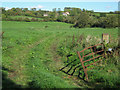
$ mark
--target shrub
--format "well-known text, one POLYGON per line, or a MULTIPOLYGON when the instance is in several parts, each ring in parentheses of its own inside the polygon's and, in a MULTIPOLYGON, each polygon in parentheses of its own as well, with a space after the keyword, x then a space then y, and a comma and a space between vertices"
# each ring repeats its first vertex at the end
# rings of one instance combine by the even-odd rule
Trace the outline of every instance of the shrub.
POLYGON ((23 19, 24 18, 20 17, 15 20, 19 21, 23 21, 23 19))
POLYGON ((4 14, 2 14, 2 20, 6 20, 6 15, 4 14))
POLYGON ((36 22, 34 21, 38 21, 38 19, 34 18, 32 18, 31 21, 36 22))
POLYGON ((106 17, 106 13, 100 13, 100 17, 106 17))
POLYGON ((57 20, 58 22, 62 22, 63 20, 63 16, 58 16, 57 20))
POLYGON ((27 22, 28 22, 32 21, 28 18, 23 19, 27 22))
POLYGON ((116 15, 111 15, 104 17, 100 17, 99 20, 99 24, 98 25, 99 27, 108 28, 113 28, 118 27, 118 16, 116 15))
POLYGON ((81 13, 78 17, 76 24, 73 26, 76 27, 83 28, 87 26, 89 23, 90 19, 88 14, 86 13, 81 13))

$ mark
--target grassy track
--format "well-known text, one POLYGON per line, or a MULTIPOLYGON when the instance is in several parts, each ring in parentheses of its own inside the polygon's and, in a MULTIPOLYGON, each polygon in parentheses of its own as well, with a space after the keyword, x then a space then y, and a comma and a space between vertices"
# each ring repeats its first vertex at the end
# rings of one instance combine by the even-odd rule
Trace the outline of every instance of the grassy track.
MULTIPOLYGON (((6 79, 7 78, 11 80, 9 83, 8 87, 15 87, 11 85, 10 85, 12 81, 17 85, 21 85, 23 87, 30 87, 49 88, 64 88, 81 87, 79 88, 87 87, 86 84, 81 83, 81 84, 77 84, 81 82, 75 82, 77 81, 73 80, 75 78, 63 78, 65 77, 69 77, 64 73, 57 71, 64 65, 62 60, 61 62, 61 57, 56 54, 56 48, 64 41, 66 37, 74 35, 83 34, 84 32, 85 36, 89 35, 93 35, 96 37, 101 38, 101 34, 104 33, 110 33, 110 31, 113 35, 113 37, 117 37, 118 29, 112 29, 92 28, 86 28, 80 29, 70 28, 70 24, 54 22, 19 22, 3 21, 2 26, 4 32, 4 37, 2 42, 3 56, 2 54, 3 69, 4 67, 3 73, 9 75, 5 77, 6 79), (45 28, 46 24, 49 27, 45 28)), ((8 79, 3 80, 3 87, 5 87, 7 80, 8 79)))

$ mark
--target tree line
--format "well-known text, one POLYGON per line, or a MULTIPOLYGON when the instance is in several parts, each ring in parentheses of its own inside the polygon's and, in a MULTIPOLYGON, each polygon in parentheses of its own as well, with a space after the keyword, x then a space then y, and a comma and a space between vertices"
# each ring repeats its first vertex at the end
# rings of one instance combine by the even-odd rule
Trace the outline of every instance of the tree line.
POLYGON ((2 20, 13 21, 11 20, 16 21, 24 21, 28 22, 35 21, 53 21, 69 23, 74 24, 70 27, 82 28, 87 27, 95 27, 110 28, 114 28, 119 26, 118 22, 120 11, 111 12, 105 13, 99 12, 95 12, 92 10, 87 10, 78 8, 66 7, 65 7, 63 11, 59 8, 58 9, 54 8, 52 11, 40 10, 42 9, 37 10, 36 8, 31 8, 30 10, 27 8, 12 8, 8 10, 7 10, 4 7, 0 8, 0 9, 2 12, 2 20), (32 19, 19 17, 20 18, 16 18, 14 19, 10 18, 10 16, 28 16, 33 17, 32 19), (67 12, 70 14, 63 15, 63 13, 64 13, 67 12), (42 20, 37 19, 39 18, 42 18, 42 20), (46 16, 43 15, 47 14, 46 15, 46 16))

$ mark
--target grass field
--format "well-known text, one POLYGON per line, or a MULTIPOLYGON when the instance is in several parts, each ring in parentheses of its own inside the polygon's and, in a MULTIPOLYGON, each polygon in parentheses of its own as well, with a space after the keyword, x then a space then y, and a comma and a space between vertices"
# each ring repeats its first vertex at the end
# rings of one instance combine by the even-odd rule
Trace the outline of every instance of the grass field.
MULTIPOLYGON (((93 15, 98 16, 100 16, 100 13, 98 12, 94 12, 93 15)), ((106 13, 105 12, 106 16, 113 15, 119 15, 117 14, 106 13)))
POLYGON ((32 18, 40 20, 44 20, 42 18, 38 18, 26 16, 10 16, 8 17, 14 19, 19 18, 23 18, 23 19, 27 18, 32 19, 32 18))
POLYGON ((102 37, 102 33, 107 33, 112 34, 114 38, 117 38, 118 30, 117 28, 112 29, 94 28, 80 28, 82 29, 76 28, 70 28, 70 24, 68 24, 60 22, 25 22, 7 21, 3 21, 2 24, 2 30, 4 33, 2 43, 2 57, 3 77, 3 87, 5 88, 7 84, 8 89, 9 88, 18 87, 22 88, 26 87, 45 88, 82 88, 93 87, 82 81, 83 80, 78 79, 74 76, 70 78, 69 77, 68 75, 64 73, 59 71, 60 68, 64 66, 64 59, 60 57, 57 53, 57 49, 64 41, 67 37, 75 35, 75 36, 83 34, 87 37, 89 35, 96 37, 99 39, 102 37))

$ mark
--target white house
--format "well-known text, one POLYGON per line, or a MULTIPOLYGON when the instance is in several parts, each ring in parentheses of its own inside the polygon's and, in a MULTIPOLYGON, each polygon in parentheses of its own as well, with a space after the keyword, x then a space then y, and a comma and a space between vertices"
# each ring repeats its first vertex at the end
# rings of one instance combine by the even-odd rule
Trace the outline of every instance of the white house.
POLYGON ((48 14, 43 14, 43 16, 48 16, 48 14))
POLYGON ((69 12, 65 12, 61 14, 65 16, 70 15, 70 13, 69 12))

